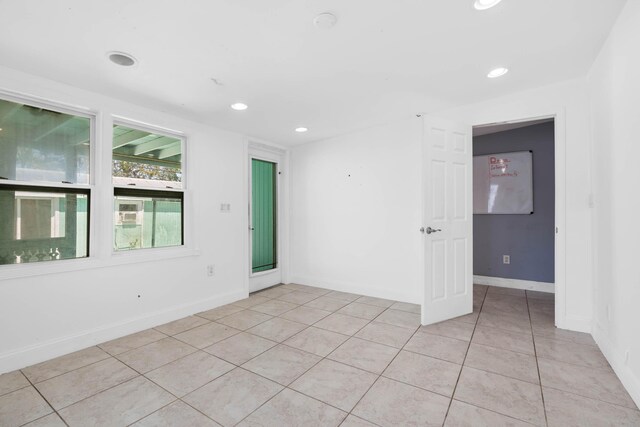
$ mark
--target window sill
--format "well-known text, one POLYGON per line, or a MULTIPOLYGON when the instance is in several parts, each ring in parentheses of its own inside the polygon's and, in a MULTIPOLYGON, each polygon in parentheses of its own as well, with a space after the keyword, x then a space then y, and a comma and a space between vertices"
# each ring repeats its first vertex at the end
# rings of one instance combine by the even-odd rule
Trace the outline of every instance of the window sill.
POLYGON ((111 267, 126 264, 131 264, 151 262, 199 256, 201 250, 180 247, 178 248, 159 248, 143 250, 139 253, 134 252, 112 253, 109 257, 100 258, 94 257, 55 261, 46 261, 34 263, 22 264, 15 264, 0 266, 0 281, 11 279, 32 277, 52 274, 111 267))

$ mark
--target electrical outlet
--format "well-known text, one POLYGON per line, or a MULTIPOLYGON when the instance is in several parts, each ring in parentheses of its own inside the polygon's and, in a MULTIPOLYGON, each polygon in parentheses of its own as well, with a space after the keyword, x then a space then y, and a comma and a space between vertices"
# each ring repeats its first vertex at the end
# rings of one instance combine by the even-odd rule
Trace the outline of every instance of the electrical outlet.
POLYGON ((510 264, 510 255, 503 255, 503 264, 510 264))
POLYGON ((624 361, 625 365, 628 365, 630 356, 630 351, 628 348, 625 352, 624 361))
POLYGON ((207 265, 207 275, 210 277, 215 275, 215 265, 207 265))

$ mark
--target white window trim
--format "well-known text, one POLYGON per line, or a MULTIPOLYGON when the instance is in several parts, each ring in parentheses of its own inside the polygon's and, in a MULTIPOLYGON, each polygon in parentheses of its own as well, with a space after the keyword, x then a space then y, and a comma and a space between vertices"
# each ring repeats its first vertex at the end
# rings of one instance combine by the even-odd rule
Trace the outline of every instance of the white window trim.
POLYGON ((93 207, 96 192, 95 179, 100 170, 100 166, 97 160, 97 149, 100 135, 98 131, 101 119, 99 111, 84 106, 74 105, 21 93, 0 89, 0 98, 12 102, 34 106, 75 116, 88 118, 90 123, 89 170, 89 184, 80 184, 56 183, 48 181, 32 181, 2 180, 2 183, 10 185, 18 185, 26 187, 46 187, 90 190, 90 214, 88 219, 89 229, 88 238, 89 244, 87 257, 61 260, 53 260, 30 263, 0 265, 0 280, 49 274, 58 271, 68 271, 77 270, 78 266, 87 265, 92 261, 92 255, 96 249, 95 240, 95 211, 93 207))
POLYGON ((183 132, 115 115, 111 115, 111 130, 114 125, 122 125, 133 129, 176 138, 181 140, 182 172, 181 188, 163 188, 144 186, 125 186, 113 184, 112 168, 113 160, 111 144, 108 145, 110 149, 108 174, 111 188, 111 219, 110 246, 111 258, 119 261, 124 258, 137 259, 141 262, 158 259, 155 254, 175 252, 179 257, 181 253, 200 253, 194 246, 192 227, 192 213, 188 183, 189 168, 187 164, 188 160, 188 152, 187 135, 183 132), (113 197, 115 188, 134 190, 142 190, 168 192, 182 193, 183 197, 182 215, 183 237, 182 245, 177 246, 153 248, 143 248, 132 250, 126 250, 116 251, 113 230, 113 197))
MULTIPOLYGON (((165 134, 171 134, 182 139, 183 155, 183 164, 187 164, 189 145, 185 142, 188 138, 185 133, 167 128, 160 127, 114 115, 103 109, 98 110, 11 91, 0 89, 0 98, 13 102, 22 103, 84 117, 91 118, 90 143, 90 173, 89 184, 56 184, 55 187, 73 189, 77 188, 90 190, 89 241, 89 253, 87 257, 73 259, 44 261, 32 263, 0 265, 0 282, 12 279, 32 277, 123 265, 200 256, 201 252, 196 241, 196 236, 193 230, 193 203, 191 194, 186 185, 189 173, 188 167, 183 172, 183 189, 163 189, 163 191, 179 191, 183 192, 184 241, 182 246, 145 249, 113 253, 113 215, 112 154, 112 126, 114 122, 165 134)), ((41 187, 45 186, 52 187, 51 182, 26 182, 2 179, 2 183, 26 186, 41 187)), ((157 190, 157 188, 143 188, 157 190)))

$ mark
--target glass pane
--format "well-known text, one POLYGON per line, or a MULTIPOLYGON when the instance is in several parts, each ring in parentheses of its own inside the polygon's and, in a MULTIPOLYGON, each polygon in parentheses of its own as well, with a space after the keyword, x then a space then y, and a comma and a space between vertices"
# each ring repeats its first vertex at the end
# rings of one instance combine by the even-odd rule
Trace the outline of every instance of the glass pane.
POLYGON ((0 99, 0 177, 11 180, 23 181, 64 182, 80 184, 89 184, 90 144, 91 123, 90 119, 0 99))
POLYGON ((86 257, 88 236, 88 195, 44 190, 33 191, 23 187, 8 187, 0 187, 0 264, 12 264, 86 257))
POLYGON ((163 188, 182 188, 182 140, 178 138, 154 134, 150 132, 134 129, 120 125, 113 125, 113 185, 134 185, 142 187, 163 188))
POLYGON ((252 272, 257 272, 269 270, 276 268, 277 263, 276 252, 276 186, 276 164, 255 159, 252 160, 252 272))
POLYGON ((152 196, 144 197, 132 195, 116 195, 114 203, 114 249, 118 251, 127 250, 173 246, 179 246, 183 244, 182 231, 182 199, 178 197, 152 196))

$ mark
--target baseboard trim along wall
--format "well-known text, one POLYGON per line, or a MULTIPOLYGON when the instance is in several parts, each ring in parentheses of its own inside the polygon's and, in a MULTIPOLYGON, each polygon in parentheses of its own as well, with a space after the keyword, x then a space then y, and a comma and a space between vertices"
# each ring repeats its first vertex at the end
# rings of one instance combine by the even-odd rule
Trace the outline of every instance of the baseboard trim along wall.
POLYGON ((637 406, 640 407, 640 380, 625 363, 624 352, 619 348, 614 345, 603 328, 596 322, 592 332, 593 337, 612 368, 637 406))
POLYGON ((81 332, 76 334, 55 339, 14 350, 0 355, 0 374, 22 368, 67 354, 114 339, 167 323, 200 312, 233 302, 247 297, 247 292, 243 290, 231 292, 193 303, 185 304, 124 321, 81 332))
POLYGON ((517 289, 528 290, 552 293, 555 293, 555 284, 551 283, 531 281, 514 279, 473 275, 474 284, 478 284, 517 289))
POLYGON ((421 305, 420 296, 396 292, 378 288, 371 288, 356 284, 329 281, 321 279, 308 277, 296 276, 292 276, 290 279, 290 283, 319 287, 337 291, 351 293, 368 296, 421 305))

